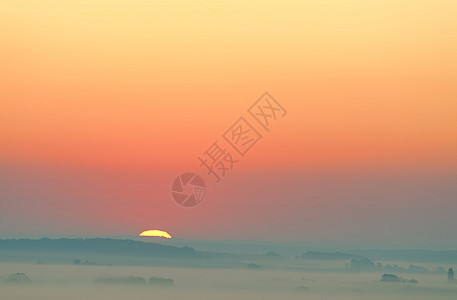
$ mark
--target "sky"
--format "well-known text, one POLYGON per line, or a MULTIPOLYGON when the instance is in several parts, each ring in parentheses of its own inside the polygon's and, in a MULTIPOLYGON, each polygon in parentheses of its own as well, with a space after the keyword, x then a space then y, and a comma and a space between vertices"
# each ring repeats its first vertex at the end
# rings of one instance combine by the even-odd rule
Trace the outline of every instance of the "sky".
POLYGON ((132 235, 147 229, 162 229, 177 237, 193 239, 233 239, 362 243, 375 246, 455 248, 457 244, 457 62, 457 5, 456 1, 316 1, 146 1, 142 0, 40 1, 0 1, 0 232, 15 235, 132 235), (208 189, 204 200, 193 208, 183 208, 174 202, 169 191, 174 178, 184 172, 195 172, 203 178, 208 189), (243 115, 263 137, 241 158, 223 142, 223 134, 243 115), (197 159, 217 140, 239 160, 218 184, 197 159), (247 111, 267 90, 288 113, 271 123, 271 131, 264 130, 247 111))

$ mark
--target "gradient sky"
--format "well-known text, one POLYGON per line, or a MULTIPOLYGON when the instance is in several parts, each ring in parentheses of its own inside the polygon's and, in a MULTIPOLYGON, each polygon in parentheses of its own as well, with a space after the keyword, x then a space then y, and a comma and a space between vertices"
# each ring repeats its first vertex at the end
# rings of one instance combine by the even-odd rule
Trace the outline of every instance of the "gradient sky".
POLYGON ((457 247, 457 1, 329 1, 179 1, 109 0, 17 1, 0 0, 0 233, 49 235, 58 234, 92 235, 135 234, 147 229, 158 228, 182 238, 292 240, 296 241, 365 242, 369 244, 457 247), (235 122, 264 91, 269 91, 288 112, 234 168, 218 185, 200 169, 197 158, 235 122), (175 176, 185 171, 200 172, 209 186, 205 200, 195 208, 183 209, 172 201, 168 190, 175 176))

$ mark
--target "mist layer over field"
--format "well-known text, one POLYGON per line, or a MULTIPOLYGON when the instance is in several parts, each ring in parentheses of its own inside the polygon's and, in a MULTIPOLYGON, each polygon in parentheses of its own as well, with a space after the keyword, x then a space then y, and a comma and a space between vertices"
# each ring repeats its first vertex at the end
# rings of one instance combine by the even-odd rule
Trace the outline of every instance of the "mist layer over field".
POLYGON ((404 274, 418 280, 418 284, 380 282, 382 273, 336 272, 317 271, 313 272, 303 272, 276 270, 248 269, 209 269, 165 267, 103 266, 45 265, 35 264, 0 263, 0 299, 131 299, 149 299, 153 298, 166 299, 242 299, 279 299, 283 298, 330 299, 395 299, 455 299, 457 294, 457 285, 447 283, 443 274, 404 274), (93 281, 98 278, 127 278, 131 276, 142 277, 147 281, 151 276, 174 279, 175 287, 159 287, 143 284, 118 283, 114 284, 97 284, 93 281), (28 284, 20 284, 6 283, 7 276, 18 272, 25 273, 32 281, 28 284))

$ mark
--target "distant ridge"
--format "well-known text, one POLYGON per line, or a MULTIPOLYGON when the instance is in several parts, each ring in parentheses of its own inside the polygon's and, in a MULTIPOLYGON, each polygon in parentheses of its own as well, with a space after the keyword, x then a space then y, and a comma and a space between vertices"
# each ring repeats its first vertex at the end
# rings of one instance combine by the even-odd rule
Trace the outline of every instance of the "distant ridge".
POLYGON ((168 257, 191 258, 202 258, 206 257, 206 253, 197 251, 189 247, 179 247, 147 242, 136 241, 125 239, 98 238, 78 239, 58 238, 60 239, 41 238, 43 239, 0 239, 0 253, 52 253, 99 254, 110 255, 150 257, 168 257))
POLYGON ((301 257, 302 259, 323 260, 349 260, 357 258, 361 258, 363 256, 353 254, 349 254, 338 252, 323 252, 313 251, 309 251, 307 252, 302 254, 301 257))
POLYGON ((412 262, 420 262, 443 263, 452 263, 457 262, 457 250, 430 250, 408 249, 370 249, 368 250, 351 250, 350 252, 353 254, 360 255, 364 257, 370 257, 371 259, 382 260, 392 260, 412 262))
MULTIPOLYGON (((266 256, 254 254, 258 249, 252 248, 253 254, 235 254, 227 252, 212 252, 196 250, 192 247, 167 245, 151 242, 137 241, 129 239, 108 238, 59 238, 53 239, 49 238, 33 239, 24 238, 16 239, 0 239, 0 261, 31 262, 48 262, 69 263, 74 260, 89 261, 104 264, 123 264, 142 265, 147 264, 162 265, 170 265, 170 262, 179 262, 174 258, 182 258, 178 265, 215 266, 245 266, 243 260, 247 259, 254 260, 260 259, 274 261, 279 258, 288 258, 277 252, 268 251, 266 256)), ((331 260, 344 260, 348 261, 364 257, 376 261, 395 261, 416 262, 453 263, 457 262, 457 251, 405 249, 373 249, 369 250, 348 250, 340 252, 309 251, 300 255, 294 256, 298 259, 331 260)), ((301 248, 295 250, 300 253, 301 248)))

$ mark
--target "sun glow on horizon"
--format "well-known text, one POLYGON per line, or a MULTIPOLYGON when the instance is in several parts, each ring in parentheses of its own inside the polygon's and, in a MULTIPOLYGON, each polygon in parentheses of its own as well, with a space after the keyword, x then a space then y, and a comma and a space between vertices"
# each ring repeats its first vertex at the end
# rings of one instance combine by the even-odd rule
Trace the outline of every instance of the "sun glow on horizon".
POLYGON ((170 234, 165 231, 159 230, 145 230, 139 234, 139 236, 148 237, 161 237, 169 239, 173 238, 172 237, 170 234))

